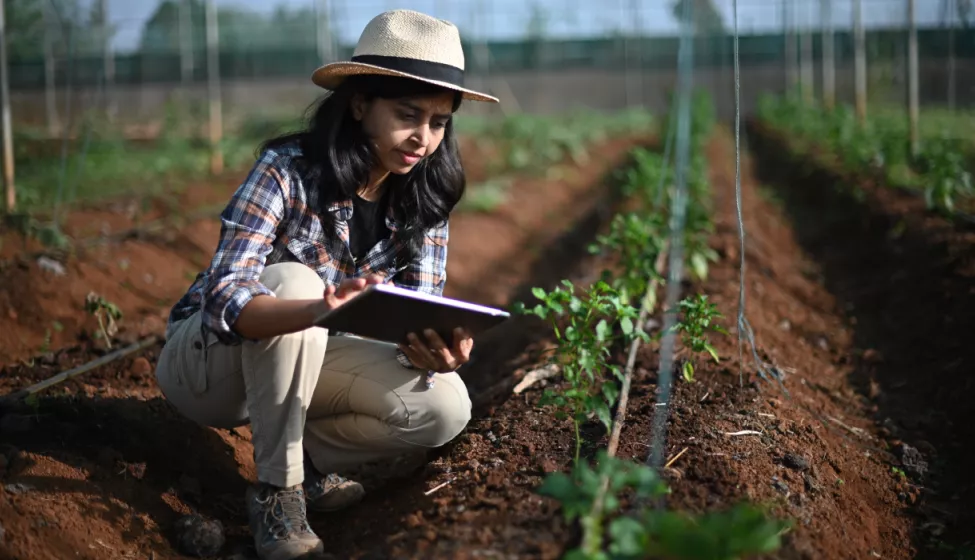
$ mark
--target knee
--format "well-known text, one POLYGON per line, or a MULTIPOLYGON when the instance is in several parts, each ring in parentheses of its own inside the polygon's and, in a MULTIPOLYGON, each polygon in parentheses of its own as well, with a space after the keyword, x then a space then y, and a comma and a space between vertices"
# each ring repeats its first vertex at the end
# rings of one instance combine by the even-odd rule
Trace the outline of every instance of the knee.
POLYGON ((425 416, 429 419, 425 424, 424 437, 427 445, 434 447, 442 446, 456 437, 464 430, 471 419, 472 405, 466 387, 456 374, 439 375, 434 387, 426 392, 431 396, 426 402, 425 416))
POLYGON ((323 297, 325 287, 324 283, 316 271, 301 263, 286 262, 270 265, 265 268, 260 277, 261 283, 282 299, 310 299, 323 297))

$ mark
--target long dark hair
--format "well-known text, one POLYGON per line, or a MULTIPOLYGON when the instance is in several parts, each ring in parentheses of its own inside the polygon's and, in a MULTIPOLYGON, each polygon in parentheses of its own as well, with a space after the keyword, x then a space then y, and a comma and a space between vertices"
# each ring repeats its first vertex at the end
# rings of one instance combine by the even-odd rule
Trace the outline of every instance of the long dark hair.
MULTIPOLYGON (((304 130, 275 137, 263 143, 260 150, 272 149, 297 141, 302 153, 301 160, 320 170, 320 200, 322 209, 335 202, 352 198, 360 187, 366 184, 375 162, 369 140, 358 121, 351 115, 350 102, 355 94, 361 94, 366 98, 399 99, 441 94, 447 89, 414 79, 374 75, 356 75, 346 78, 336 90, 323 97, 310 108, 304 130)), ((396 235, 404 249, 397 256, 397 264, 402 266, 416 259, 422 247, 426 230, 444 223, 465 192, 466 182, 452 123, 450 118, 445 127, 444 138, 436 151, 423 159, 406 175, 390 174, 384 181, 388 198, 400 227, 396 235)), ((326 226, 334 224, 334 217, 321 210, 321 217, 326 226)), ((452 91, 455 95, 452 109, 455 113, 461 102, 461 93, 452 91)))

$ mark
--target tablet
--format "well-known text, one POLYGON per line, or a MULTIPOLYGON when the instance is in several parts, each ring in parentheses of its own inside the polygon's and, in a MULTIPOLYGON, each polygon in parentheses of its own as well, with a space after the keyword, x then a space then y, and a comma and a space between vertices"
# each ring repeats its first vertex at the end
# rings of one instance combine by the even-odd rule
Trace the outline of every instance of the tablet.
POLYGON ((502 310, 397 287, 390 284, 375 284, 368 286, 360 293, 339 307, 326 313, 316 320, 316 326, 326 328, 333 332, 342 332, 392 343, 406 343, 408 333, 415 333, 425 340, 422 333, 426 328, 434 329, 448 346, 453 343, 453 330, 459 327, 464 328, 473 336, 493 328, 508 319, 510 314, 502 310))

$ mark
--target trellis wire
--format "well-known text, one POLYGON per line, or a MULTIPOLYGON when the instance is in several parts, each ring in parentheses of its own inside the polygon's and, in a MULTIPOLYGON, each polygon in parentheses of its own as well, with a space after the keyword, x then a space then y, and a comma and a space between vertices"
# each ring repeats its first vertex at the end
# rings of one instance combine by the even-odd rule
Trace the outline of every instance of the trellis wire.
POLYGON ((743 369, 744 365, 743 346, 743 336, 747 339, 756 369, 761 378, 769 382, 774 378, 784 392, 788 395, 788 391, 782 382, 782 373, 778 368, 761 360, 757 353, 754 332, 745 314, 745 284, 745 271, 746 263, 744 223, 743 219, 741 189, 740 125, 740 74, 738 18, 738 0, 733 0, 732 8, 733 24, 733 45, 735 100, 735 181, 736 215, 739 237, 739 298, 737 314, 737 338, 739 353, 739 385, 743 387, 743 369))
POLYGON ((675 309, 679 295, 683 260, 683 234, 687 201, 686 169, 688 164, 690 133, 690 105, 693 74, 693 26, 687 22, 692 21, 692 2, 685 2, 683 6, 683 18, 678 57, 678 86, 675 143, 675 191, 670 210, 670 250, 664 309, 663 334, 658 380, 657 404, 654 408, 651 447, 647 462, 652 468, 659 468, 662 464, 665 447, 666 429, 672 385, 672 375, 674 344, 675 309))

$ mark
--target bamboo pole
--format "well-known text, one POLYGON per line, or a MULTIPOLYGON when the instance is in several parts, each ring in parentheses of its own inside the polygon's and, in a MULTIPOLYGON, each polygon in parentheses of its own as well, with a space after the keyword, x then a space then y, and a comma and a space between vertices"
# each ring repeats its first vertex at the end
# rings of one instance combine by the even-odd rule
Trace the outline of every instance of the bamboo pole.
POLYGON ((178 5, 178 33, 180 56, 181 83, 185 88, 193 81, 194 67, 192 21, 191 7, 190 0, 179 0, 178 5))
POLYGON ((209 101, 209 136, 211 152, 210 169, 213 175, 222 173, 224 165, 223 154, 220 145, 222 138, 222 111, 219 60, 219 35, 216 4, 214 0, 206 0, 206 28, 207 50, 208 93, 209 101))
POLYGON ((58 137, 61 127, 56 104, 56 62, 54 54, 54 36, 51 30, 52 24, 49 6, 45 3, 42 7, 42 17, 44 24, 44 32, 43 45, 45 80, 45 99, 46 121, 49 135, 53 138, 58 137))
MULTIPOLYGON (((800 81, 802 96, 805 102, 810 103, 814 100, 814 82, 812 30, 810 23, 810 18, 798 18, 804 23, 799 31, 800 53, 800 81)), ((808 11, 809 5, 805 5, 808 11)), ((807 12, 804 16, 809 16, 807 12)))
POLYGON ((948 36, 948 44, 947 71, 948 75, 947 96, 948 109, 954 111, 956 103, 956 76, 955 39, 955 11, 954 0, 945 0, 946 6, 950 18, 948 36))
POLYGON ((857 118, 862 123, 865 121, 867 113, 867 81, 865 33, 863 29, 861 0, 853 0, 853 17, 855 52, 855 105, 857 118))
POLYGON ((100 4, 99 12, 101 19, 99 23, 99 27, 101 35, 103 54, 103 63, 106 111, 106 115, 110 123, 113 122, 117 115, 118 106, 116 98, 114 94, 115 70, 115 58, 111 43, 111 36, 108 15, 108 11, 107 0, 99 0, 100 4))
POLYGON ((7 58, 5 5, 4 0, 0 0, 0 106, 0 128, 2 128, 2 148, 3 152, 2 163, 3 182, 5 193, 5 207, 7 214, 16 211, 16 193, 14 181, 14 168, 13 145, 9 88, 7 58))
POLYGON ((835 105, 835 70, 834 37, 832 18, 832 0, 821 0, 822 53, 822 94, 824 107, 831 110, 835 105))
POLYGON ((910 149, 913 156, 917 155, 919 147, 919 77, 918 44, 916 20, 916 0, 908 0, 908 105, 910 136, 910 149))
POLYGON ((315 0, 316 20, 316 37, 319 59, 322 64, 330 62, 335 58, 332 52, 331 23, 329 16, 328 0, 315 0))
POLYGON ((782 0, 782 16, 783 34, 785 42, 785 60, 786 92, 791 93, 798 79, 798 74, 796 66, 797 59, 796 44, 793 26, 792 0, 782 0))

